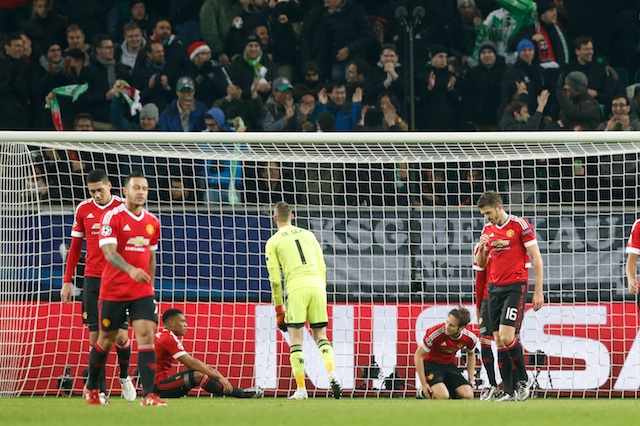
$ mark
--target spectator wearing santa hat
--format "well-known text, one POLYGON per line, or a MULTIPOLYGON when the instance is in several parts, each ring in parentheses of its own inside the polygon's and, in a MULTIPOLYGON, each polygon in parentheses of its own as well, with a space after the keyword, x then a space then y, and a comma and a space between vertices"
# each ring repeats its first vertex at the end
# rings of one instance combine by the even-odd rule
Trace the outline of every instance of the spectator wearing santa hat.
POLYGON ((198 41, 191 44, 188 48, 188 52, 191 63, 187 73, 194 81, 196 86, 196 90, 199 95, 199 100, 208 107, 212 106, 215 100, 222 98, 227 95, 227 87, 230 83, 230 79, 222 66, 218 61, 212 60, 212 53, 210 47, 202 41, 198 41))

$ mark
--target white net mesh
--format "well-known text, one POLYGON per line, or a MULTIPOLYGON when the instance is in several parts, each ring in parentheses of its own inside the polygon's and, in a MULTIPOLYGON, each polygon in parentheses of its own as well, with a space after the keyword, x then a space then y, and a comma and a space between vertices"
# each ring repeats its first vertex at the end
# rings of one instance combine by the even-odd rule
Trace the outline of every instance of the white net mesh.
MULTIPOLYGON (((482 191, 493 189, 504 195, 508 211, 528 218, 535 228, 545 263, 545 309, 525 314, 521 336, 526 353, 545 353, 530 359, 529 369, 543 395, 606 396, 636 393, 640 375, 635 347, 637 307, 624 281, 625 240, 636 217, 640 144, 627 133, 616 138, 604 133, 482 134, 234 134, 221 141, 216 135, 35 133, 6 133, 1 146, 2 246, 0 377, 1 394, 56 394, 69 383, 80 393, 88 343, 79 301, 69 306, 58 302, 74 207, 88 196, 84 179, 92 168, 105 168, 117 194, 123 178, 133 170, 143 171, 151 183, 148 209, 160 217, 162 230, 156 287, 162 310, 172 306, 183 310, 191 327, 184 340, 188 352, 221 370, 237 386, 263 385, 269 395, 286 395, 295 385, 291 378, 286 337, 276 330, 264 260, 264 244, 274 230, 271 220, 273 202, 283 199, 294 205, 297 225, 311 229, 321 242, 327 263, 330 318, 329 334, 336 352, 337 371, 347 392, 365 396, 414 395, 413 355, 417 341, 428 327, 444 320, 449 309, 459 303, 469 306, 475 320, 472 250, 484 222, 474 206, 482 191), (64 378, 68 366, 70 382, 64 378)), ((305 343, 309 389, 319 397, 329 393, 325 370, 310 338, 305 343)), ((116 393, 115 356, 111 355, 106 384, 116 393)), ((83 274, 79 270, 74 281, 79 293, 83 274)))

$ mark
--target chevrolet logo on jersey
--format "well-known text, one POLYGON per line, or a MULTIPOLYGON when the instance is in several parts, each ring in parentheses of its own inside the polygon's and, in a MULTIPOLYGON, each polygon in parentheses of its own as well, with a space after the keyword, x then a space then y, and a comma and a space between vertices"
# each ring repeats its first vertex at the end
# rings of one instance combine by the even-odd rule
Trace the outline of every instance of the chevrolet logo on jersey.
POLYGON ((491 246, 497 248, 502 248, 510 245, 510 240, 505 240, 497 239, 499 240, 492 241, 491 246))
POLYGON ((137 236, 128 239, 125 250, 128 251, 144 252, 146 246, 149 246, 150 240, 141 236, 137 236))
POLYGON ((132 245, 138 247, 142 247, 148 245, 149 245, 150 241, 148 238, 145 238, 141 236, 138 236, 130 238, 127 242, 127 245, 132 245))

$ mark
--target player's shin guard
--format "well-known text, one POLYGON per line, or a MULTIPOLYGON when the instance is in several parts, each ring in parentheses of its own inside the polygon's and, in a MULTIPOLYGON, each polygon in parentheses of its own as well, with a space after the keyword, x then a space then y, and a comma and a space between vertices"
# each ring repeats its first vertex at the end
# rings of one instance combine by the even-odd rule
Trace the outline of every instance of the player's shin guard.
POLYGON ((119 366, 119 376, 122 380, 129 376, 129 370, 131 351, 131 340, 129 339, 122 345, 116 343, 116 350, 118 358, 119 366))
POLYGON ((510 345, 506 347, 515 366, 517 370, 518 375, 517 380, 527 380, 528 378, 525 361, 524 360, 523 348, 518 339, 514 338, 510 345))
POLYGON ((504 392, 510 395, 514 395, 514 390, 512 376, 512 362, 507 348, 503 347, 498 347, 498 364, 499 368, 502 378, 503 382, 504 392))
POLYGON ((491 344, 493 340, 490 338, 482 335, 481 340, 481 352, 482 362, 484 366, 491 386, 497 386, 496 376, 495 375, 494 356, 491 344))
POLYGON ((144 397, 153 392, 156 370, 156 354, 154 344, 150 345, 140 345, 138 351, 138 366, 143 389, 142 396, 144 397))
POLYGON ((291 345, 290 350, 290 362, 292 369, 293 374, 298 388, 305 388, 305 371, 304 356, 302 350, 302 345, 291 345))
POLYGON ((92 349, 89 358, 89 372, 87 382, 87 389, 99 389, 100 376, 104 377, 104 370, 108 357, 108 352, 99 345, 97 342, 92 349))
POLYGON ((333 372, 335 367, 335 360, 334 351, 331 344, 328 340, 324 339, 319 341, 318 341, 317 345, 322 359, 325 364, 326 368, 329 373, 333 372))

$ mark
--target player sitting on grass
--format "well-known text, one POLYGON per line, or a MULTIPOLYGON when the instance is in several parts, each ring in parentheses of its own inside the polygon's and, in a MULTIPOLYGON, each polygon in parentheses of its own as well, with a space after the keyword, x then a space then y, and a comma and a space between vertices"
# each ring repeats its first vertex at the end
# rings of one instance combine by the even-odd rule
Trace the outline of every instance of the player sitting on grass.
POLYGON ((184 314, 179 310, 171 308, 165 311, 162 317, 165 329, 155 334, 155 345, 157 357, 157 369, 154 390, 161 398, 176 398, 184 396, 193 388, 198 386, 208 392, 219 396, 227 395, 239 398, 260 398, 265 394, 261 387, 255 387, 243 389, 233 387, 225 377, 215 369, 205 364, 201 361, 189 355, 185 350, 178 336, 185 336, 187 324, 184 314), (176 359, 189 369, 171 375, 171 371, 176 359))

